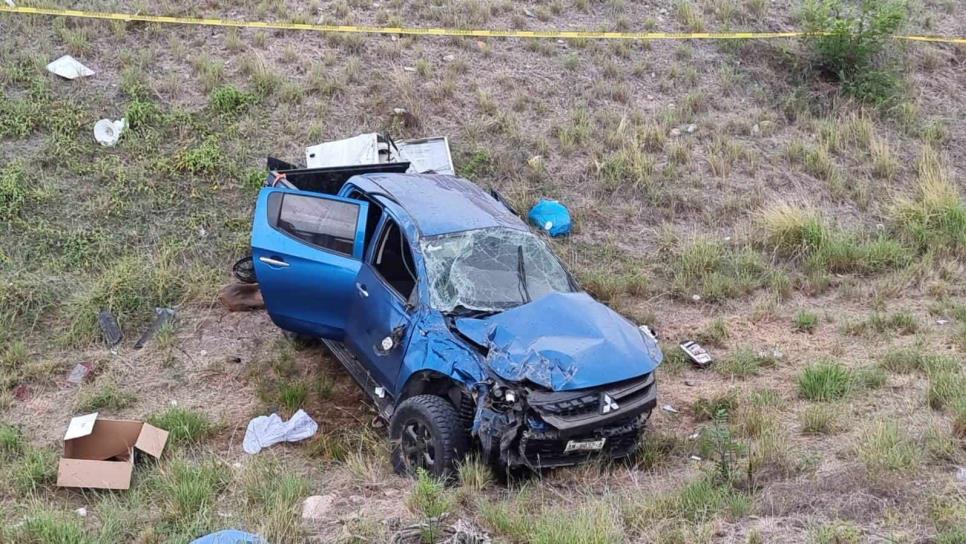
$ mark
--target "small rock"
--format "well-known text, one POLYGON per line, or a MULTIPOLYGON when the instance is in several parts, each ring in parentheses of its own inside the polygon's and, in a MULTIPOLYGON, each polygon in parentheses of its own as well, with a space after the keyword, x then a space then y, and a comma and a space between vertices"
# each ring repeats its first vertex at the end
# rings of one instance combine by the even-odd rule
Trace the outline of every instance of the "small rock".
POLYGON ((699 302, 701 299, 700 295, 696 294, 695 294, 691 296, 693 302, 699 302))
POLYGON ((526 8, 524 8, 523 12, 524 10, 525 15, 531 18, 536 18, 535 14, 530 10, 526 8))
POLYGON ((88 513, 86 507, 81 507, 73 511, 79 516, 82 517, 87 517, 88 513))
POLYGON ((686 386, 693 386, 696 384, 691 380, 685 380, 684 382, 686 386))
POLYGON ((443 56, 444 61, 451 62, 455 60, 455 55, 451 54, 448 54, 443 56))
POLYGON ((365 502, 365 498, 359 495, 353 495, 349 497, 349 501, 353 503, 354 504, 361 504, 365 502))
POLYGON ((685 129, 688 134, 691 134, 695 132, 697 128, 696 124, 688 124, 685 129))
POLYGON ((674 137, 679 137, 681 134, 681 130, 677 128, 673 128, 670 132, 670 135, 674 137))
POLYGON ((329 512, 335 499, 333 495, 318 495, 307 497, 303 503, 302 512, 302 518, 312 520, 320 520, 325 518, 329 512))

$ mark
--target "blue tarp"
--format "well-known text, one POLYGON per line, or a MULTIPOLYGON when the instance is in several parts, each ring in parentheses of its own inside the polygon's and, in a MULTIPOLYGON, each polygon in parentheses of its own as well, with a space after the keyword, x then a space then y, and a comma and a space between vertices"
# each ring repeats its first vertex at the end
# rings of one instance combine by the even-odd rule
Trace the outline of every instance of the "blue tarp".
POLYGON ((553 237, 564 236, 569 234, 571 230, 571 219, 568 209, 558 201, 554 200, 541 199, 530 211, 528 215, 529 221, 535 226, 553 237))
POLYGON ((265 540, 258 536, 250 533, 232 529, 225 529, 199 538, 191 542, 191 544, 267 544, 265 540))

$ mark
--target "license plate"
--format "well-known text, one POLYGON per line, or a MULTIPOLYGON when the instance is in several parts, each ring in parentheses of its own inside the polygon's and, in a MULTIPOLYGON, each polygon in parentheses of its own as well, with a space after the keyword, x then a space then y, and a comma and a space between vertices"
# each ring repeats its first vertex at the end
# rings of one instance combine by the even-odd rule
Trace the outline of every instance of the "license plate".
POLYGON ((578 451, 600 451, 604 446, 606 438, 602 438, 597 440, 582 440, 584 441, 572 440, 568 441, 565 448, 564 453, 568 453, 578 451))

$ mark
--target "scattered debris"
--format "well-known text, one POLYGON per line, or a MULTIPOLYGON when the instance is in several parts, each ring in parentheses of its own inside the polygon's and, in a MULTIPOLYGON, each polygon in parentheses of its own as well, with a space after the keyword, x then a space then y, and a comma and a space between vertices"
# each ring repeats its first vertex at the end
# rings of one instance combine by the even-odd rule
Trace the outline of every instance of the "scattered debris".
POLYGON ((243 450, 249 454, 256 454, 262 449, 284 441, 291 442, 301 441, 314 435, 318 429, 318 425, 307 413, 300 409, 292 417, 288 422, 284 421, 275 413, 269 416, 260 416, 253 419, 249 422, 243 441, 243 450))
POLYGON ((234 283, 225 286, 219 292, 218 299, 230 312, 245 311, 249 311, 264 308, 264 301, 257 283, 234 283))
POLYGON ((701 299, 700 295, 696 294, 695 294, 690 298, 695 302, 699 302, 701 299))
POLYGON ((233 529, 225 529, 193 540, 190 544, 266 544, 266 541, 257 535, 233 529))
POLYGON ((679 345, 680 347, 689 357, 694 364, 701 368, 704 368, 713 362, 709 353, 695 341, 687 341, 679 345))
POLYGON ((102 332, 103 336, 108 347, 112 348, 118 345, 123 338, 123 334, 118 324, 116 317, 108 310, 102 310, 98 316, 98 322, 102 332))
POLYGON ((242 283, 251 284, 257 283, 252 256, 249 255, 236 261, 232 267, 232 272, 235 278, 242 282, 242 283))
POLYGON ((90 375, 93 370, 93 365, 88 362, 83 362, 75 365, 68 375, 67 380, 69 383, 77 385, 85 381, 90 375))
POLYGON ((451 54, 446 54, 448 55, 444 55, 443 60, 447 62, 451 62, 455 60, 455 55, 451 54))
POLYGON ((437 538, 432 541, 442 544, 491 544, 491 539, 487 534, 463 519, 459 519, 452 526, 443 526, 446 513, 436 518, 429 518, 399 529, 389 541, 393 544, 415 544, 423 542, 424 534, 432 534, 437 538))
POLYGON ((702 458, 696 455, 692 455, 688 458, 691 460, 696 461, 701 461, 702 459, 702 458))
POLYGON ((82 517, 87 517, 88 513, 86 507, 81 507, 73 511, 79 516, 82 517))
POLYGON ((64 437, 64 453, 59 462, 56 486, 67 487, 111 489, 129 489, 134 463, 134 449, 138 450, 156 458, 160 457, 167 441, 168 432, 141 421, 98 418, 97 412, 72 418, 64 437))
POLYGON ((317 495, 306 498, 302 507, 302 518, 309 520, 320 520, 325 518, 328 514, 335 500, 335 496, 327 494, 328 495, 317 495))
POLYGON ((395 126, 409 129, 417 127, 419 124, 418 118, 407 110, 402 108, 394 108, 390 118, 391 126, 395 126))
MULTIPOLYGON (((311 169, 349 165, 366 165, 386 163, 410 163, 409 173, 433 173, 449 175, 456 175, 447 137, 434 137, 394 141, 384 135, 376 133, 366 133, 350 138, 323 143, 305 148, 307 167, 311 169)), ((406 126, 418 124, 418 120, 405 110, 396 109, 393 114, 406 126)))
POLYGON ((65 79, 72 80, 79 78, 91 76, 96 73, 69 55, 65 55, 48 64, 46 68, 48 71, 65 79))
POLYGON ((134 349, 141 349, 146 343, 152 337, 159 331, 161 327, 175 316, 176 312, 170 308, 155 308, 155 318, 150 325, 144 332, 134 345, 134 349))
POLYGON ((688 439, 693 440, 694 440, 700 437, 700 432, 695 432, 688 436, 688 439))
POLYGON ((542 199, 529 211, 528 218, 532 224, 543 230, 553 237, 564 236, 569 234, 571 230, 571 218, 568 209, 557 200, 542 199))
POLYGON ((946 319, 937 319, 936 322, 939 325, 944 325, 950 322, 946 319))
POLYGON ((117 120, 105 119, 100 119, 94 126, 94 139, 103 146, 112 147, 117 144, 126 126, 126 119, 117 120))
POLYGON ((665 412, 676 414, 681 413, 671 405, 670 404, 666 404, 661 407, 665 412))

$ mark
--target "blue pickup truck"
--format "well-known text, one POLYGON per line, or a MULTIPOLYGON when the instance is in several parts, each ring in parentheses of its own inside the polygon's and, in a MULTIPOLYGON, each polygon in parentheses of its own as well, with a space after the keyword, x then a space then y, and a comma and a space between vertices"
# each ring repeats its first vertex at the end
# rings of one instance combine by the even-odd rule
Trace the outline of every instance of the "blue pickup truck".
POLYGON ((252 228, 252 251, 255 273, 271 320, 282 329, 298 335, 322 339, 373 402, 380 416, 389 422, 393 466, 402 474, 421 468, 436 476, 448 476, 468 451, 477 447, 486 461, 498 469, 543 468, 576 464, 598 454, 620 459, 633 453, 656 400, 655 370, 663 357, 652 330, 635 324, 594 299, 581 288, 541 237, 532 232, 500 195, 459 177, 430 174, 406 174, 407 163, 340 168, 298 169, 279 162, 258 197, 252 228))

